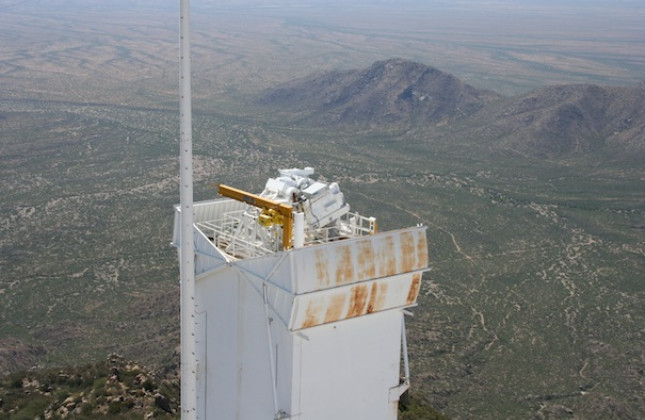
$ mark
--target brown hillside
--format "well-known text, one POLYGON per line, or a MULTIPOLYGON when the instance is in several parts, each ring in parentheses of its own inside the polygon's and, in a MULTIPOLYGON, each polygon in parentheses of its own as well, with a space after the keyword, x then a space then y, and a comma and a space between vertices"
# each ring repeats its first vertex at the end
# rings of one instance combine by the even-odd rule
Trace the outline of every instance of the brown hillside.
POLYGON ((581 153, 607 148, 611 151, 633 155, 645 155, 645 83, 636 86, 626 87, 602 87, 594 85, 572 85, 556 86, 537 90, 517 98, 513 98, 482 111, 473 122, 484 139, 502 140, 504 146, 536 156, 550 157, 570 153, 581 153))
POLYGON ((488 142, 493 148, 508 149, 534 157, 551 157, 600 151, 609 155, 640 159, 645 156, 645 83, 626 87, 605 87, 589 84, 554 86, 540 89, 518 97, 506 98, 489 91, 476 89, 451 75, 425 65, 400 59, 376 62, 365 70, 335 71, 310 76, 290 82, 264 92, 256 103, 271 107, 273 112, 287 112, 292 118, 315 125, 332 126, 340 125, 382 127, 399 124, 432 125, 452 124, 452 132, 446 142, 469 138, 479 142, 488 142))
POLYGON ((479 90, 446 73, 425 65, 400 59, 391 59, 377 62, 365 70, 327 72, 290 82, 265 92, 258 102, 285 111, 298 114, 308 121, 317 124, 341 124, 382 126, 389 124, 414 122, 434 124, 466 117, 480 109, 487 103, 498 98, 497 94, 487 91, 479 90))

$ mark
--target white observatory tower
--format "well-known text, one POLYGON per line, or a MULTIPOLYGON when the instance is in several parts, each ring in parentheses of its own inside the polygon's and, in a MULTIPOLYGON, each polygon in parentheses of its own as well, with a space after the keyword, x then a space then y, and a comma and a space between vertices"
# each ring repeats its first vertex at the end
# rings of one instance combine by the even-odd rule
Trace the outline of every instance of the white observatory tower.
POLYGON ((428 258, 425 226, 378 233, 375 219, 351 212, 337 183, 326 184, 312 179, 313 168, 281 170, 278 177, 269 179, 262 193, 256 195, 221 185, 218 192, 225 197, 193 204, 192 129, 190 79, 189 0, 180 0, 180 203, 175 209, 173 244, 178 247, 181 279, 181 419, 248 420, 294 419, 307 420, 396 420, 400 395, 410 386, 404 323, 405 309, 415 305, 423 272, 427 270, 428 258))
MULTIPOLYGON (((409 386, 404 320, 405 309, 415 305, 423 272, 427 270, 428 257, 425 227, 414 227, 386 232, 377 232, 376 220, 351 212, 338 185, 312 180, 313 168, 280 170, 279 176, 268 180, 262 193, 252 194, 222 185, 218 187, 223 198, 194 203, 195 342, 196 354, 196 412, 199 419, 237 419, 246 420, 291 419, 315 420, 348 419, 393 420, 397 418, 399 397, 409 386)), ((182 249, 180 230, 182 207, 177 206, 175 217, 174 244, 182 249)))

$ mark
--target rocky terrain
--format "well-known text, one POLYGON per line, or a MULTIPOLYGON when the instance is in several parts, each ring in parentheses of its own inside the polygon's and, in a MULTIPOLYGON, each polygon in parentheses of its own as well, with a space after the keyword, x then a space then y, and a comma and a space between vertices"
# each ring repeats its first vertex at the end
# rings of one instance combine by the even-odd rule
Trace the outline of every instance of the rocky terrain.
POLYGON ((268 90, 262 94, 256 103, 272 108, 276 113, 292 120, 320 126, 390 127, 396 125, 440 127, 450 123, 453 131, 449 136, 461 135, 475 138, 477 142, 486 142, 500 149, 507 149, 537 157, 554 157, 570 154, 600 151, 625 157, 645 158, 645 82, 633 86, 611 87, 592 85, 562 85, 543 88, 515 97, 503 97, 491 91, 476 89, 453 76, 431 67, 407 60, 392 59, 377 62, 365 69, 352 71, 334 71, 305 77, 268 90))
POLYGON ((566 85, 543 88, 515 98, 511 98, 482 111, 473 122, 482 138, 497 139, 503 146, 539 157, 554 157, 566 154, 582 154, 587 152, 600 151, 613 156, 618 154, 625 158, 630 157, 642 159, 645 155, 645 82, 633 86, 613 87, 590 85, 566 85))
POLYGON ((270 106, 278 112, 294 113, 302 119, 321 125, 352 125, 385 126, 398 123, 437 124, 468 117, 489 103, 499 98, 495 93, 477 89, 444 72, 428 66, 401 59, 391 59, 377 62, 365 69, 352 71, 334 71, 302 78, 268 90, 258 100, 259 104, 270 106))
POLYGON ((179 382, 176 372, 170 369, 163 377, 117 355, 111 355, 105 361, 79 366, 45 370, 33 370, 29 372, 17 372, 4 378, 0 383, 0 417, 15 419, 59 419, 72 418, 77 419, 110 418, 149 419, 178 418, 179 382))

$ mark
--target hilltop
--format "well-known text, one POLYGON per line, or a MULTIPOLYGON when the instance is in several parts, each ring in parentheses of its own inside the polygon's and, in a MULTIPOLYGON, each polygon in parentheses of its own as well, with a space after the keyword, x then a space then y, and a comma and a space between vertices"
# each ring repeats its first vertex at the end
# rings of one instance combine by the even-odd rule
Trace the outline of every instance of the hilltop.
POLYGON ((313 75, 286 83, 265 91, 256 102, 278 110, 294 113, 307 121, 317 124, 327 124, 384 126, 395 123, 412 122, 436 124, 466 117, 474 113, 490 102, 498 99, 499 95, 489 91, 476 89, 451 75, 429 66, 401 59, 392 59, 378 62, 363 70, 333 71, 313 75))
POLYGON ((482 138, 497 139, 503 145, 519 151, 540 157, 550 157, 573 153, 578 154, 598 150, 621 154, 625 156, 645 157, 645 82, 637 85, 622 87, 606 87, 588 84, 552 86, 537 90, 493 105, 484 110, 473 120, 473 124, 482 138))
POLYGON ((286 114, 293 120, 317 126, 391 127, 399 125, 440 127, 450 123, 453 130, 447 141, 453 141, 455 137, 473 138, 475 142, 489 143, 495 148, 510 150, 536 157, 552 157, 603 150, 611 154, 641 158, 645 156, 645 82, 633 86, 607 87, 590 84, 564 85, 545 87, 517 97, 504 97, 491 91, 478 89, 449 74, 432 67, 403 59, 392 59, 376 62, 366 69, 346 71, 331 71, 294 80, 264 91, 255 102, 286 114))

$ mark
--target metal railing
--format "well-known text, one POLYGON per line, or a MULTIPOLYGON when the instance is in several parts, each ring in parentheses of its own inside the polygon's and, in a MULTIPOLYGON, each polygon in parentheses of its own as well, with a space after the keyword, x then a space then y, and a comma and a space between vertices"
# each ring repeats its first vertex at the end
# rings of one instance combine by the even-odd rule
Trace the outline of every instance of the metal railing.
MULTIPOLYGON (((224 213, 223 218, 196 223, 197 227, 210 239, 217 248, 234 257, 240 259, 257 257, 272 254, 278 251, 281 240, 281 231, 265 232, 266 228, 259 225, 256 216, 243 210, 224 213)), ((366 217, 356 213, 348 213, 339 219, 339 224, 323 228, 307 230, 305 236, 305 246, 324 243, 374 234, 377 230, 376 218, 366 217)))

